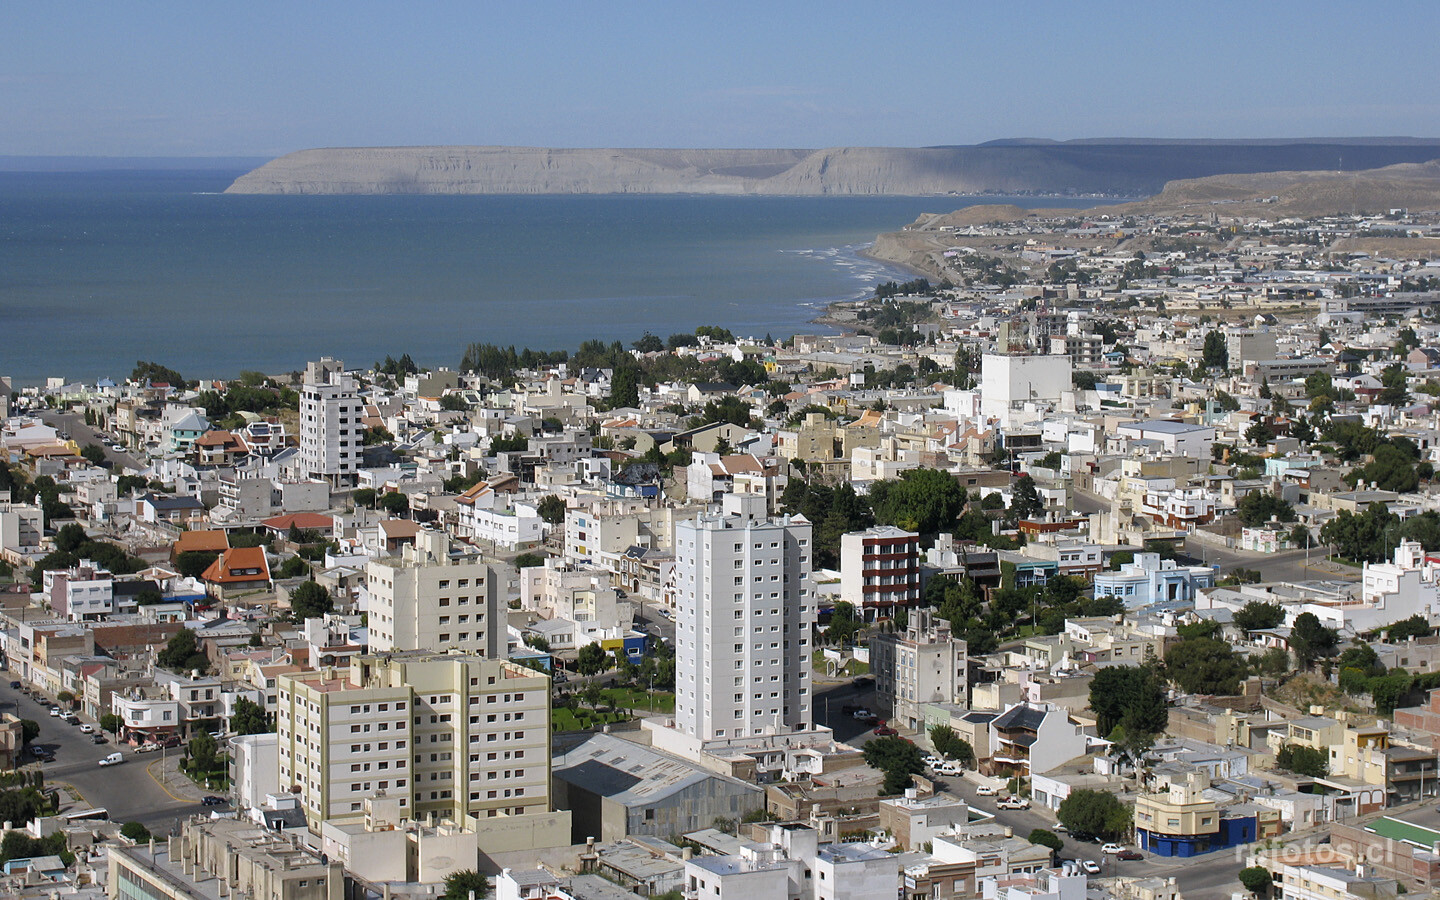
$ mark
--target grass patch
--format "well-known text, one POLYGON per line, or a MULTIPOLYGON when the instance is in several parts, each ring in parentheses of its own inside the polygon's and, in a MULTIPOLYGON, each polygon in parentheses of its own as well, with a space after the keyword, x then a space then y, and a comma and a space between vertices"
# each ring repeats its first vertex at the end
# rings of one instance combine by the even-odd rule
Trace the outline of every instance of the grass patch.
POLYGON ((619 712, 596 714, 585 708, 574 710, 562 708, 554 708, 551 717, 552 731, 560 732, 584 730, 602 725, 626 721, 629 717, 627 713, 619 712))
POLYGON ((675 705, 674 693, 657 691, 652 693, 639 688, 610 688, 602 691, 605 703, 615 707, 636 710, 652 710, 656 712, 673 713, 675 705))

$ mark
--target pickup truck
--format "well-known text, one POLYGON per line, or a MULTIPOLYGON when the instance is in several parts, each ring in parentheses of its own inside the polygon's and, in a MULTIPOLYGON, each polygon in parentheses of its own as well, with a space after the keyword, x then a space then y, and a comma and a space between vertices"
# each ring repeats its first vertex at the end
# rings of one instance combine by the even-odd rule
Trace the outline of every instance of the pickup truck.
POLYGON ((1030 805, 1029 800, 1022 797, 1006 797, 997 802, 997 807, 1001 809, 1012 810, 1019 810, 1028 809, 1030 805))

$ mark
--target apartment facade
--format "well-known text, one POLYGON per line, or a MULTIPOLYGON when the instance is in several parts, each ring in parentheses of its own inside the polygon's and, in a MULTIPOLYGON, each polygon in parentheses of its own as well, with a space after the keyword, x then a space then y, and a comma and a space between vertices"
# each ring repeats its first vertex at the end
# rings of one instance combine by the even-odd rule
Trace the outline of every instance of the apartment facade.
POLYGON ((931 609, 912 610, 905 632, 880 633, 871 639, 871 670, 875 677, 877 698, 891 706, 893 718, 911 730, 922 728, 925 718, 923 706, 929 703, 968 705, 967 648, 966 642, 953 636, 949 622, 936 616, 931 609))
POLYGON ((402 545, 400 555, 368 561, 366 568, 366 582, 369 595, 369 647, 376 652, 453 648, 495 659, 504 657, 507 646, 507 632, 499 594, 502 576, 478 555, 461 555, 444 532, 427 529, 417 533, 414 545, 402 545))
POLYGON ((816 613, 810 578, 813 552, 811 526, 803 517, 772 520, 754 516, 763 510, 763 500, 726 495, 725 515, 703 517, 675 525, 676 577, 677 729, 702 741, 810 728, 812 717, 810 636, 816 613))
POLYGON ((280 676, 277 715, 280 785, 295 792, 312 828, 325 820, 362 818, 364 800, 380 793, 396 798, 407 816, 419 820, 431 813, 454 822, 549 812, 549 741, 550 681, 547 676, 511 662, 458 653, 419 653, 356 657, 346 671, 330 669, 280 676))
POLYGON ((346 374, 341 361, 327 357, 308 363, 301 391, 299 425, 299 467, 303 476, 325 480, 337 486, 353 486, 361 462, 364 430, 363 409, 354 378, 346 374))
POLYGON ((919 602, 921 589, 919 535, 891 526, 881 526, 863 531, 842 535, 840 548, 841 574, 840 600, 850 603, 869 620, 879 612, 897 606, 912 606, 919 602))

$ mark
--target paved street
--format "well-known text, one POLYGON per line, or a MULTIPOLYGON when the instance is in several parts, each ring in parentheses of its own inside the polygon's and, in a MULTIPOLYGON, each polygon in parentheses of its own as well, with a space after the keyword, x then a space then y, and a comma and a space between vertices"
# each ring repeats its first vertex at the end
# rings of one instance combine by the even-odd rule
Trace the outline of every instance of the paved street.
MULTIPOLYGON (((85 424, 83 415, 69 412, 48 411, 40 413, 40 419, 47 424, 69 434, 74 441, 83 449, 88 443, 104 447, 104 436, 85 424)), ((117 474, 129 470, 139 471, 146 466, 126 452, 105 448, 105 455, 115 466, 114 470, 117 474)))
POLYGON ((27 767, 40 767, 48 786, 59 787, 62 782, 74 788, 73 796, 62 788, 62 813, 97 807, 106 808, 113 822, 140 821, 153 830, 168 832, 178 818, 206 810, 198 801, 205 794, 175 770, 176 752, 171 750, 163 761, 160 753, 136 754, 133 748, 117 747, 113 741, 98 745, 77 726, 49 716, 46 707, 10 688, 8 678, 0 683, 0 710, 13 711, 40 724, 40 736, 31 744, 54 751, 57 760, 50 763, 29 763, 27 767), (126 762, 120 766, 100 767, 97 761, 116 750, 125 754, 126 762))

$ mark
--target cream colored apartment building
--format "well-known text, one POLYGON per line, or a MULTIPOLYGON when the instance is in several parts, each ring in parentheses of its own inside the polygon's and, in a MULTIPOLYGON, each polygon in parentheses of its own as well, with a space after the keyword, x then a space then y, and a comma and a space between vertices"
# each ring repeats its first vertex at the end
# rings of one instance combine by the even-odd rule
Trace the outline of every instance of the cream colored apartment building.
POLYGON ((280 676, 278 691, 279 776, 282 786, 294 790, 313 828, 321 821, 363 817, 363 800, 379 793, 398 798, 404 812, 417 821, 431 814, 457 822, 549 812, 549 749, 550 681, 546 675, 508 661, 458 653, 416 652, 355 657, 347 670, 328 669, 280 676))

